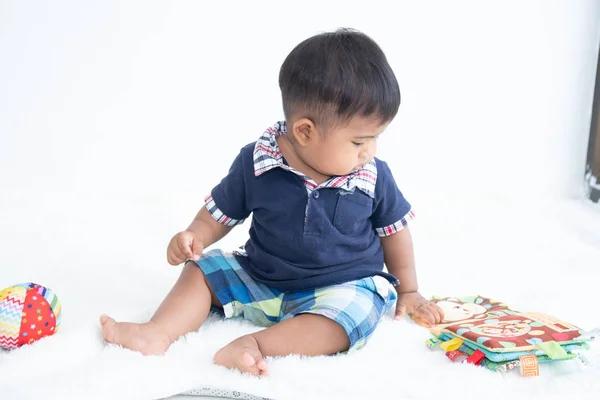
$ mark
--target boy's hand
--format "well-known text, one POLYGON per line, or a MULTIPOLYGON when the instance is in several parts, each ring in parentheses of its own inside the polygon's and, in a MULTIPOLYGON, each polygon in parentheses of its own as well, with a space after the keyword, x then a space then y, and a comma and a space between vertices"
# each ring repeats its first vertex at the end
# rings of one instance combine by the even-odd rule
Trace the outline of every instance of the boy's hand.
POLYGON ((427 327, 431 327, 442 322, 444 318, 443 310, 433 302, 426 299, 418 292, 410 292, 408 293, 399 293, 396 307, 395 320, 399 320, 407 314, 418 324, 427 327))
POLYGON ((203 245, 200 239, 191 232, 189 231, 182 231, 175 235, 171 240, 168 246, 167 255, 168 262, 172 265, 178 265, 187 260, 191 260, 198 261, 203 250, 203 245))

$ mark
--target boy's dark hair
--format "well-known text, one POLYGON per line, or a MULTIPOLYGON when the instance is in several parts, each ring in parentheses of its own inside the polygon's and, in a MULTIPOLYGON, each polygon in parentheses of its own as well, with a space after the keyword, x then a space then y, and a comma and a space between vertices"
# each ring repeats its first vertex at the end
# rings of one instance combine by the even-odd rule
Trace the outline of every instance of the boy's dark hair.
POLYGON ((382 124, 391 121, 397 113, 400 103, 400 92, 397 80, 381 48, 368 36, 358 31, 349 29, 340 29, 334 32, 323 33, 307 39, 296 46, 286 58, 280 69, 279 81, 286 120, 299 113, 326 129, 349 121, 353 117, 359 115, 366 117, 376 116, 382 124))

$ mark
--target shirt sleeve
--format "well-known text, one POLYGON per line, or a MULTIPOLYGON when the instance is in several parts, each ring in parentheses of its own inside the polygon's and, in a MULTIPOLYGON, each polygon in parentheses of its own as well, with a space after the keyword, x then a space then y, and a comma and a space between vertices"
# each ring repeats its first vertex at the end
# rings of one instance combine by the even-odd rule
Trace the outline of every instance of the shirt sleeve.
POLYGON ((240 153, 233 162, 228 174, 211 192, 205 199, 205 205, 211 216, 218 222, 226 226, 232 227, 242 223, 251 214, 246 205, 246 184, 245 179, 243 153, 240 153))
POLYGON ((414 216, 411 205, 404 197, 398 187, 388 166, 385 162, 378 160, 378 176, 375 194, 375 206, 373 214, 371 218, 373 226, 377 234, 381 237, 389 236, 402 230, 414 216))

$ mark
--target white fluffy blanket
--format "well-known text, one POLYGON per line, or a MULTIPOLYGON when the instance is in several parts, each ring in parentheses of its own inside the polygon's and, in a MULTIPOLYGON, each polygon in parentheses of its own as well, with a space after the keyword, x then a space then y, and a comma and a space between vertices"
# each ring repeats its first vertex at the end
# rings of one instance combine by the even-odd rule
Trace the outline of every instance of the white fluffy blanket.
MULTIPOLYGON (((50 286, 61 298, 64 310, 62 327, 55 336, 11 352, 0 350, 0 399, 36 398, 53 399, 143 399, 168 397, 194 389, 212 388, 212 394, 230 393, 233 398, 248 394, 278 399, 394 398, 411 399, 430 399, 522 397, 600 399, 600 343, 593 343, 589 356, 595 366, 584 368, 577 360, 542 367, 539 378, 520 378, 516 372, 503 375, 468 365, 453 364, 440 352, 429 351, 424 344, 429 332, 411 323, 385 320, 365 350, 349 356, 302 358, 293 356, 270 360, 271 375, 262 380, 212 365, 211 358, 216 350, 238 336, 257 329, 244 322, 210 319, 200 330, 178 340, 164 357, 146 357, 103 342, 97 320, 99 314, 106 312, 119 319, 142 321, 150 316, 177 276, 178 270, 164 266, 162 261, 155 267, 148 267, 149 258, 139 253, 138 263, 122 256, 142 247, 140 243, 101 246, 104 257, 97 251, 100 235, 91 244, 88 237, 80 241, 59 229, 47 240, 54 244, 71 240, 97 257, 89 257, 86 252, 44 257, 39 247, 24 262, 2 270, 0 287, 28 280, 50 286)), ((413 228, 418 254, 420 281, 425 295, 486 295, 505 301, 517 309, 549 313, 587 329, 600 326, 597 296, 600 255, 600 214, 592 207, 575 202, 554 204, 550 207, 513 205, 500 199, 473 200, 467 204, 462 198, 446 198, 443 206, 433 202, 413 228)), ((86 222, 63 219, 62 223, 72 228, 86 222)), ((1 233, 7 242, 16 230, 4 229, 1 233)), ((8 219, 18 215, 1 215, 8 219)))

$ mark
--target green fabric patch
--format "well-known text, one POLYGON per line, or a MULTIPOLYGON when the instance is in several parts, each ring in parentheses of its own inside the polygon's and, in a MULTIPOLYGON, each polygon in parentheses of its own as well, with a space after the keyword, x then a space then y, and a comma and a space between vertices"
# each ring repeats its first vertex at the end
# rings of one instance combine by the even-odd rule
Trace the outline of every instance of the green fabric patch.
POLYGON ((568 356, 566 352, 558 343, 554 341, 549 341, 551 342, 539 343, 537 346, 543 351, 552 359, 562 359, 568 356))

